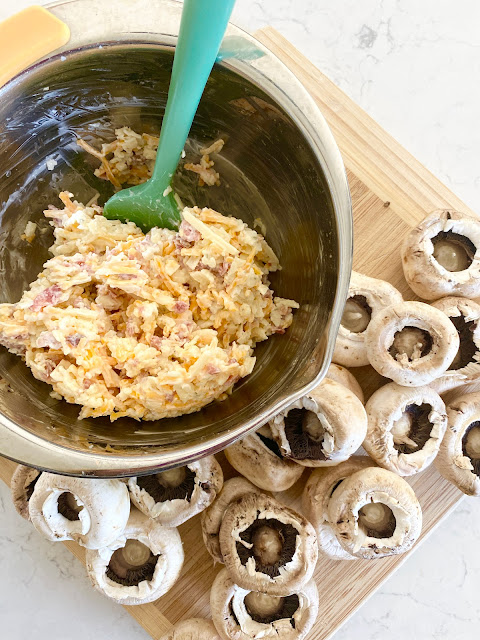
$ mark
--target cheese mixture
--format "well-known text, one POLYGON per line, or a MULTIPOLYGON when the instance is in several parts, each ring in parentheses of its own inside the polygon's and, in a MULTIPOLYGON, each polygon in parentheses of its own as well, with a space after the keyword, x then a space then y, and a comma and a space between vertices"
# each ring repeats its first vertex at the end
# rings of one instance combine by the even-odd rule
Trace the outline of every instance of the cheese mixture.
POLYGON ((292 309, 299 307, 294 301, 276 297, 269 286, 268 274, 280 268, 277 258, 262 236, 237 219, 224 216, 210 209, 184 208, 179 232, 156 228, 145 234, 135 225, 105 218, 99 205, 86 206, 70 199, 74 196, 65 192, 59 195, 65 208, 50 208, 44 212, 54 229, 55 241, 50 250, 53 256, 17 304, 0 304, 0 343, 23 358, 35 377, 51 385, 55 396, 83 406, 79 417, 108 416, 113 420, 125 416, 137 419, 152 420, 193 412, 230 392, 234 383, 251 372, 255 363, 253 346, 274 333, 283 333, 292 321, 292 309))

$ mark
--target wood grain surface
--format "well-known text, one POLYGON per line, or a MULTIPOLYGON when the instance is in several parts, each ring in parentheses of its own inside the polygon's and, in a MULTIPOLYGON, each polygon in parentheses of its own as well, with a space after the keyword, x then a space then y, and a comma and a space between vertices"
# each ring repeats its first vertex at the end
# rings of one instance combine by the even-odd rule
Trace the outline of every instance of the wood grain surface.
MULTIPOLYGON (((399 248, 404 235, 429 212, 436 208, 454 207, 464 211, 469 209, 436 178, 395 141, 373 120, 279 34, 273 28, 266 28, 255 35, 297 75, 314 98, 331 128, 344 158, 352 194, 355 228, 354 268, 362 273, 387 280, 397 287, 407 298, 414 298, 403 277, 400 260, 399 248)), ((185 550, 185 563, 181 577, 172 590, 158 601, 147 605, 125 608, 157 640, 176 622, 187 617, 209 617, 209 591, 213 580, 220 567, 215 567, 201 541, 199 516, 179 527, 185 550)), ((324 640, 332 635, 346 620, 410 554, 377 560, 345 562, 320 559, 315 574, 320 593, 319 619, 309 637, 313 640, 324 640)), ((461 498, 460 492, 440 477, 433 467, 410 480, 421 503, 424 516, 424 526, 420 544, 442 520, 461 498)), ((354 370, 368 398, 383 380, 369 366, 354 370)), ((279 499, 299 509, 299 499, 308 470, 290 491, 276 495, 279 499)), ((15 466, 12 462, 0 458, 0 477, 8 483, 15 466)), ((84 551, 74 543, 66 543, 73 554, 84 562, 84 551)), ((226 477, 234 475, 222 454, 220 458, 226 477)))

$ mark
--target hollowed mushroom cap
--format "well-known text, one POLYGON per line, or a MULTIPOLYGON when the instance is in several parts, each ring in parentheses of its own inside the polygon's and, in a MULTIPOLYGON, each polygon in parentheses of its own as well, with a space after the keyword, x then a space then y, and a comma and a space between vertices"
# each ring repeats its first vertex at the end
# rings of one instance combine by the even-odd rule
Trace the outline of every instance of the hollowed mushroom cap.
POLYGON ((32 495, 36 483, 41 474, 41 471, 24 465, 18 465, 13 473, 10 484, 13 504, 16 510, 23 519, 30 520, 29 509, 29 501, 32 495))
POLYGON ((435 465, 441 474, 464 493, 473 496, 480 496, 480 392, 462 395, 447 406, 448 426, 438 454, 435 460, 435 465))
POLYGON ((362 388, 353 374, 349 370, 342 366, 332 362, 328 369, 325 377, 341 384, 347 388, 355 394, 362 404, 364 403, 364 396, 362 388))
POLYGON ((431 300, 450 295, 455 295, 473 298, 480 296, 480 220, 454 210, 436 210, 429 215, 416 227, 406 237, 402 247, 402 264, 405 277, 410 287, 417 295, 426 300, 431 300))
POLYGON ((420 535, 422 524, 422 512, 418 501, 412 488, 404 479, 389 471, 376 466, 358 471, 342 482, 332 495, 328 508, 328 518, 337 537, 344 549, 356 557, 368 559, 400 554, 410 549, 420 535))
POLYGON ((212 621, 199 618, 191 618, 178 623, 166 634, 161 637, 160 640, 221 640, 212 621))
POLYGON ((205 509, 214 501, 223 484, 223 473, 219 464, 213 456, 209 456, 185 466, 146 476, 129 478, 128 486, 133 504, 146 515, 167 526, 175 527, 179 525, 205 509))
POLYGON ((304 585, 297 593, 284 597, 269 596, 265 594, 244 589, 233 582, 225 568, 217 576, 212 586, 210 597, 210 604, 213 621, 221 637, 227 640, 249 640, 263 638, 278 638, 282 640, 301 640, 306 636, 314 624, 318 614, 319 598, 317 587, 313 579, 304 585))
POLYGON ((293 459, 300 465, 314 467, 335 465, 347 459, 361 446, 367 432, 367 417, 363 405, 354 393, 334 380, 326 378, 314 389, 291 405, 287 409, 276 416, 270 423, 272 433, 280 448, 283 456, 293 459))
POLYGON ((335 489, 347 478, 354 473, 365 468, 375 466, 374 462, 367 456, 352 456, 350 459, 333 467, 319 468, 312 471, 303 491, 302 500, 302 512, 311 523, 316 531, 320 556, 321 555, 337 560, 355 560, 353 556, 344 549, 338 541, 328 519, 328 504, 335 489))
POLYGON ((439 393, 443 393, 462 384, 466 384, 480 379, 480 304, 466 298, 456 297, 451 296, 432 303, 432 305, 447 315, 455 326, 459 335, 460 345, 454 360, 444 374, 432 382, 431 386, 439 393))
POLYGON ((243 477, 234 477, 225 482, 222 489, 214 501, 201 515, 202 536, 207 550, 216 562, 223 563, 223 559, 220 548, 219 533, 222 520, 226 509, 231 502, 238 499, 246 493, 260 493, 260 489, 243 477))
POLYGON ((226 568, 233 582, 245 589, 280 596, 289 595, 299 590, 311 579, 318 556, 318 550, 315 532, 312 525, 301 515, 266 495, 249 493, 230 504, 225 513, 220 530, 220 546, 226 568))
POLYGON ((93 550, 107 545, 116 539, 124 530, 130 513, 130 501, 127 486, 119 480, 109 479, 76 478, 57 475, 43 472, 37 481, 29 504, 29 513, 32 523, 36 529, 51 541, 75 540, 80 545, 93 550))
POLYGON ((377 390, 371 397, 366 405, 368 420, 368 431, 363 445, 368 454, 381 466, 402 476, 410 476, 423 470, 431 463, 437 454, 447 426, 447 416, 444 402, 436 392, 427 386, 411 388, 389 383, 377 390))
POLYGON ((420 386, 428 384, 447 370, 456 356, 459 346, 459 337, 454 325, 443 312, 425 303, 409 301, 393 305, 377 313, 372 319, 366 332, 367 353, 371 364, 377 372, 403 386, 420 386))
POLYGON ((184 555, 181 539, 177 529, 163 526, 133 508, 126 529, 112 543, 98 550, 87 550, 86 557, 87 572, 94 587, 109 598, 124 605, 138 605, 154 601, 166 593, 174 585, 180 574, 183 565, 184 555), (126 559, 121 555, 124 548, 129 549, 126 559), (132 541, 135 546, 132 552, 132 541))
POLYGON ((288 489, 299 479, 303 472, 303 467, 284 457, 273 436, 269 425, 267 424, 225 449, 226 458, 236 470, 261 489, 269 491, 282 491, 288 489))
POLYGON ((385 281, 369 277, 353 271, 351 277, 348 295, 337 337, 333 358, 334 362, 344 366, 351 367, 363 366, 369 363, 364 342, 366 329, 374 314, 386 307, 403 300, 401 293, 394 287, 385 281))

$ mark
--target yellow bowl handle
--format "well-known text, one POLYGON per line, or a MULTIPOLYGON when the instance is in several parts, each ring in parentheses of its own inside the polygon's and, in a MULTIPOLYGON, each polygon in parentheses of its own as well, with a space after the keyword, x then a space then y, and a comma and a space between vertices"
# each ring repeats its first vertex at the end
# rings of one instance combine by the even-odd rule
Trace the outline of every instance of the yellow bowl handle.
POLYGON ((0 87, 18 73, 32 64, 36 61, 67 43, 70 37, 70 31, 67 25, 41 6, 35 5, 23 10, 0 23, 0 87))

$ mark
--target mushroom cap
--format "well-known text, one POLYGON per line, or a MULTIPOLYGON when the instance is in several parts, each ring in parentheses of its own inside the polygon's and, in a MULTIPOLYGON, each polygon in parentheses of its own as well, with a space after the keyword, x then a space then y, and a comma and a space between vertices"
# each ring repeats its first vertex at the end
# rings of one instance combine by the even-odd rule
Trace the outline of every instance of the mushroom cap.
POLYGON ((349 370, 342 366, 332 362, 328 369, 325 377, 341 384, 347 388, 355 394, 362 404, 364 403, 364 396, 363 391, 359 383, 353 374, 349 370))
POLYGON ((316 536, 313 526, 300 514, 264 494, 248 493, 230 504, 225 512, 220 529, 220 546, 226 568, 233 582, 245 589, 281 596, 289 595, 299 590, 311 579, 317 561, 318 551, 316 536), (253 523, 274 520, 284 525, 290 525, 295 532, 295 545, 291 559, 284 561, 278 568, 277 575, 272 576, 257 570, 256 561, 251 555, 243 565, 236 544, 250 550, 251 546, 242 540, 241 536, 253 523))
MULTIPOLYGON (((285 457, 293 459, 300 465, 311 467, 319 467, 336 465, 347 459, 361 446, 367 431, 367 417, 363 405, 355 394, 341 384, 331 379, 325 378, 320 384, 270 421, 272 433, 285 457), (315 414, 319 420, 325 432, 323 437, 321 458, 299 457, 292 448, 289 438, 288 425, 285 420, 292 409, 304 409, 315 414)), ((308 444, 308 435, 301 436, 308 444)), ((306 449, 302 446, 302 452, 306 449)))
POLYGON ((256 432, 250 434, 226 448, 224 452, 229 462, 235 469, 258 487, 267 491, 283 491, 288 489, 299 479, 303 472, 303 467, 292 460, 279 456, 267 446, 266 442, 273 440, 273 436, 268 432, 271 437, 262 437, 259 431, 265 431, 268 425, 264 425, 256 432))
POLYGON ((480 304, 466 298, 450 296, 431 303, 445 314, 455 323, 462 319, 466 323, 474 323, 469 326, 463 326, 463 330, 459 334, 460 339, 459 356, 466 355, 470 360, 466 366, 454 368, 456 358, 449 369, 442 375, 430 384, 439 393, 443 393, 460 385, 469 383, 480 379, 480 304), (464 353, 469 346, 478 349, 473 355, 464 353), (467 340, 471 340, 471 345, 466 344, 467 340))
POLYGON ((141 512, 166 526, 176 527, 205 509, 214 501, 216 496, 223 486, 223 473, 220 465, 214 456, 208 456, 185 466, 195 473, 194 487, 191 496, 187 498, 167 500, 158 503, 150 493, 139 485, 136 477, 128 478, 128 487, 132 502, 141 512))
POLYGON ((43 472, 37 482, 29 502, 29 515, 34 527, 48 539, 52 541, 74 540, 83 547, 97 549, 114 541, 123 531, 128 521, 130 510, 130 501, 127 486, 118 479, 100 479, 67 477, 43 472), (59 512, 58 498, 66 492, 73 495, 78 505, 82 507, 76 520, 69 520, 59 512))
POLYGON ((448 426, 435 461, 435 466, 442 475, 464 493, 471 496, 480 496, 480 477, 476 474, 470 457, 464 453, 463 440, 470 425, 480 420, 480 392, 464 394, 447 405, 448 426))
POLYGON ((437 393, 428 386, 416 387, 403 387, 392 382, 385 385, 372 394, 366 405, 368 420, 368 430, 363 446, 367 452, 376 463, 382 467, 403 476, 409 476, 424 470, 434 459, 437 454, 447 426, 447 416, 444 402, 437 393), (397 434, 397 442, 408 446, 410 438, 409 423, 411 421, 407 407, 411 407, 410 414, 412 416, 415 406, 421 409, 422 405, 430 405, 430 411, 426 417, 430 425, 429 430, 429 435, 425 434, 421 439, 425 441, 422 447, 420 439, 417 443, 412 439, 413 444, 418 444, 417 449, 412 445, 412 451, 401 451, 396 447, 392 430, 397 426, 402 426, 401 420, 406 419, 407 432, 397 434), (400 442, 406 435, 407 439, 405 443, 400 442))
POLYGON ((428 384, 447 370, 457 353, 460 344, 458 334, 453 324, 443 312, 425 303, 413 301, 408 301, 393 305, 384 309, 375 315, 367 328, 365 337, 370 363, 377 372, 403 386, 420 386, 428 384), (410 360, 404 353, 396 358, 391 355, 389 350, 393 344, 396 333, 407 327, 411 327, 419 329, 428 333, 432 341, 429 351, 424 355, 410 360))
POLYGON ((221 640, 212 621, 199 618, 191 618, 179 622, 168 632, 159 639, 161 640, 221 640))
POLYGON ((214 624, 222 638, 230 640, 249 640, 263 638, 279 638, 283 640, 301 640, 306 636, 314 624, 318 614, 319 596, 315 582, 311 579, 297 594, 300 605, 291 618, 284 618, 267 623, 254 620, 249 614, 244 602, 245 597, 250 591, 240 587, 232 581, 226 569, 222 569, 217 575, 212 586, 210 597, 210 605, 214 624))
POLYGON ((311 523, 316 531, 320 556, 321 555, 337 560, 355 560, 353 556, 344 549, 338 541, 328 519, 328 506, 332 493, 341 482, 354 473, 365 468, 375 466, 374 462, 367 456, 354 456, 336 466, 320 468, 313 470, 305 486, 302 496, 302 512, 311 523))
POLYGON ((370 467, 356 472, 342 482, 332 495, 328 507, 328 518, 337 537, 344 549, 356 557, 368 559, 400 554, 410 549, 420 535, 422 524, 422 513, 420 505, 412 488, 404 479, 389 471, 378 467, 370 467), (395 519, 395 529, 390 537, 378 538, 368 536, 359 525, 359 510, 367 504, 378 502, 384 504, 391 510, 395 519))
MULTIPOLYGON (((371 310, 372 316, 380 310, 397 302, 404 301, 401 293, 388 282, 363 275, 352 270, 347 301, 356 296, 360 296, 365 299, 366 303, 371 310)), ((369 364, 364 340, 366 331, 358 332, 349 331, 344 325, 340 324, 332 360, 336 363, 348 367, 364 366, 369 364)))
POLYGON ((260 493, 260 489, 245 478, 241 477, 234 477, 225 482, 222 489, 214 501, 201 515, 202 536, 207 550, 213 558, 215 562, 223 563, 223 559, 220 548, 219 533, 222 520, 226 509, 231 502, 239 498, 246 493, 260 493))
POLYGON ((26 520, 30 520, 29 509, 29 502, 34 485, 42 472, 34 468, 22 465, 17 465, 11 479, 10 485, 13 504, 18 514, 26 520))
POLYGON ((110 544, 100 549, 88 549, 86 553, 86 560, 87 572, 94 587, 109 598, 124 605, 138 605, 154 601, 166 593, 175 583, 179 576, 183 565, 184 555, 181 538, 176 528, 166 527, 146 516, 136 509, 132 509, 131 515, 123 532, 110 544), (123 548, 128 539, 137 540, 149 548, 154 555, 158 555, 157 561, 152 579, 140 581, 137 585, 127 586, 118 583, 108 577, 106 572, 113 554, 118 548, 123 548))
POLYGON ((426 300, 434 300, 443 296, 454 295, 474 298, 480 296, 480 220, 472 216, 450 209, 432 211, 417 227, 415 227, 405 239, 401 250, 403 271, 410 288, 420 297, 426 300), (440 232, 451 232, 467 238, 474 246, 476 250, 472 262, 468 268, 458 272, 446 270, 433 256, 434 248, 432 241, 440 232))

